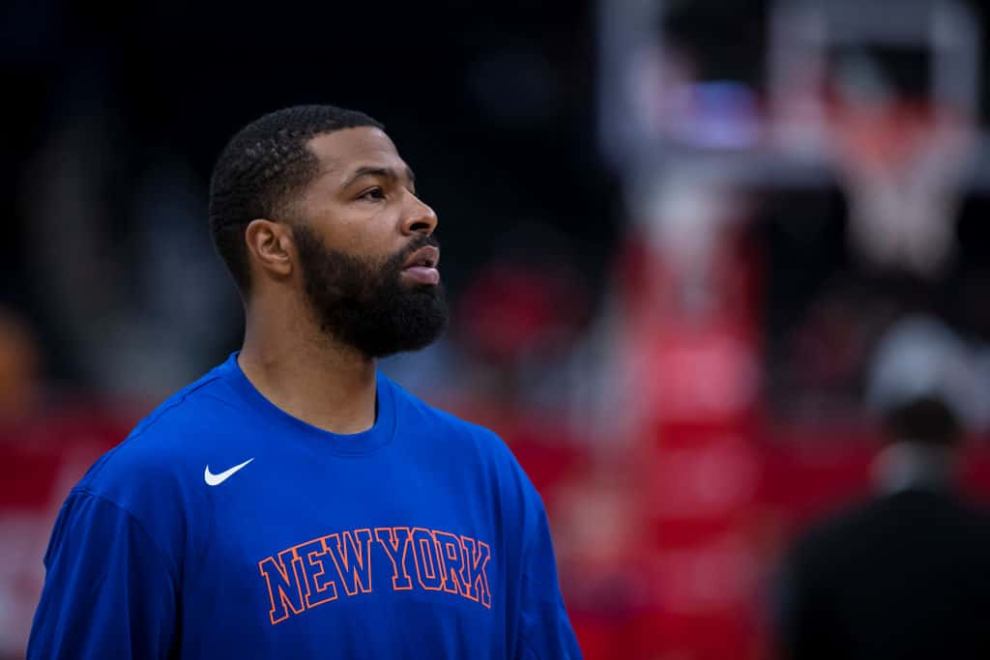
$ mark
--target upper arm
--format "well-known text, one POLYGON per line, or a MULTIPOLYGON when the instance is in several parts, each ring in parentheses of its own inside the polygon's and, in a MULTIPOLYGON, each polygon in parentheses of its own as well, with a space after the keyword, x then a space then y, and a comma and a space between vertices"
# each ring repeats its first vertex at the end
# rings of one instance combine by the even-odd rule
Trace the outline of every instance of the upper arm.
POLYGON ((139 520, 110 500, 83 490, 76 490, 69 496, 58 517, 45 558, 46 578, 40 602, 35 615, 27 652, 27 658, 162 658, 168 655, 174 639, 177 592, 173 565, 139 520))
POLYGON ((580 658, 581 653, 565 607, 559 584, 556 561, 548 518, 541 499, 527 479, 523 546, 521 606, 520 616, 521 642, 519 658, 547 659, 580 658))

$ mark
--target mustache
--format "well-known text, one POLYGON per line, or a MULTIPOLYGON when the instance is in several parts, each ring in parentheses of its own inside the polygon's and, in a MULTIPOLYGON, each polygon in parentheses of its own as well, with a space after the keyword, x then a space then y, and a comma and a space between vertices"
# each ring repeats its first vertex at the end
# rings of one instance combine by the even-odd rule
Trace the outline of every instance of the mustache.
POLYGON ((440 241, 432 234, 430 235, 421 235, 413 239, 406 246, 390 257, 386 260, 389 265, 403 265, 410 255, 416 251, 424 247, 429 246, 440 249, 440 241))

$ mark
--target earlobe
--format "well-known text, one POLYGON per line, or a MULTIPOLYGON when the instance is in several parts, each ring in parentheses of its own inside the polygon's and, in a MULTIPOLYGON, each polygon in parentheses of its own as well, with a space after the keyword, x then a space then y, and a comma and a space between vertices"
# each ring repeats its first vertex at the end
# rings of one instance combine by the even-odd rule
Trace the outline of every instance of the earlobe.
POLYGON ((292 263, 290 255, 291 247, 291 241, 288 235, 287 228, 284 224, 265 219, 255 219, 248 224, 245 234, 248 252, 252 261, 265 272, 278 277, 284 277, 290 275, 292 268, 292 263))

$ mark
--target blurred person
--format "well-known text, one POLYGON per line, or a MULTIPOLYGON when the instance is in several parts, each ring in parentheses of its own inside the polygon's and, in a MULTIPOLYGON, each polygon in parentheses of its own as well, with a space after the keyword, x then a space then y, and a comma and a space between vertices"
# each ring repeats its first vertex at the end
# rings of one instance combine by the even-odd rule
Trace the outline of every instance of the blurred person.
POLYGON ((813 528, 791 549, 784 572, 779 613, 779 639, 782 658, 794 660, 825 659, 990 658, 990 514, 971 507, 955 493, 952 485, 962 433, 958 416, 943 399, 928 393, 894 403, 886 417, 887 446, 877 455, 873 470, 876 493, 872 500, 813 528))
POLYGON ((40 397, 40 358, 36 340, 28 325, 15 314, 0 307, 0 426, 4 426, 25 418, 36 410, 40 397))
POLYGON ((376 370, 377 358, 429 345, 443 330, 448 314, 438 268, 437 216, 416 194, 412 173, 379 123, 359 112, 327 106, 298 106, 269 114, 241 129, 224 149, 213 172, 209 222, 216 247, 232 273, 245 302, 246 330, 242 349, 158 407, 123 443, 99 460, 67 498, 45 557, 47 576, 28 646, 28 658, 318 657, 379 658, 564 658, 581 656, 561 599, 546 515, 541 499, 508 449, 493 433, 425 405, 376 370))
POLYGON ((228 346, 239 331, 238 302, 221 274, 223 269, 200 225, 206 193, 187 159, 166 148, 143 144, 141 135, 128 130, 127 122, 78 100, 84 106, 56 119, 42 147, 25 168, 22 196, 25 230, 22 248, 31 266, 23 287, 32 301, 45 332, 60 350, 51 357, 51 366, 60 376, 116 396, 159 401, 199 375, 206 355, 212 360, 219 346, 228 346))
POLYGON ((973 433, 985 432, 990 426, 990 375, 981 363, 981 353, 987 349, 983 344, 965 339, 947 323, 933 314, 910 314, 899 319, 888 327, 877 343, 869 364, 866 393, 867 404, 875 411, 887 410, 909 399, 935 393, 954 411, 964 430, 973 433))
POLYGON ((0 658, 12 657, 22 649, 34 604, 38 594, 36 575, 38 571, 37 555, 44 547, 44 537, 50 527, 52 518, 43 518, 47 493, 51 490, 50 482, 56 472, 54 461, 35 461, 36 454, 22 445, 30 442, 32 434, 25 434, 34 421, 40 397, 39 352, 35 338, 27 324, 12 311, 0 307, 0 658), (32 551, 29 564, 24 557, 32 551))
POLYGON ((58 387, 47 377, 49 358, 34 326, 19 311, 0 304, 0 658, 22 658, 44 577, 43 567, 37 558, 43 553, 61 502, 93 461, 116 443, 136 419, 120 402, 111 402, 86 391, 67 391, 58 387))

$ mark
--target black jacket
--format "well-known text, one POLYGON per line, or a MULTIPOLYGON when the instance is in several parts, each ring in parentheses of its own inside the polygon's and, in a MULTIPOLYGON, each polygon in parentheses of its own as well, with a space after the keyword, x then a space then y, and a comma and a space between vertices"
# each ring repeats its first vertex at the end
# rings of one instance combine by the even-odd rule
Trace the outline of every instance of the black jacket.
POLYGON ((814 528, 795 546, 786 563, 780 592, 779 627, 782 657, 796 660, 825 659, 913 659, 964 660, 970 658, 990 659, 990 516, 966 505, 947 491, 913 489, 880 497, 814 528))

